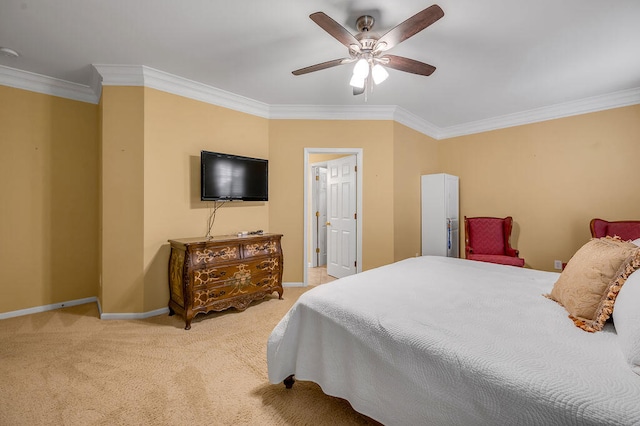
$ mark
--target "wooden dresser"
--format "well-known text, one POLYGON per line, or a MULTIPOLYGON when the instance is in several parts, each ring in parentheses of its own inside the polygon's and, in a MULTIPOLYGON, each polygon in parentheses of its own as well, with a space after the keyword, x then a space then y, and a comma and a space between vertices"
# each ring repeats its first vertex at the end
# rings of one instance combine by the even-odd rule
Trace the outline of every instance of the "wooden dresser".
POLYGON ((253 300, 261 299, 274 292, 278 292, 279 298, 283 295, 282 279, 283 267, 283 255, 281 247, 281 235, 277 234, 238 236, 217 236, 210 239, 200 238, 192 238, 169 240, 171 251, 169 263, 169 276, 170 298, 168 306, 171 315, 178 313, 184 316, 186 330, 190 329, 192 319, 196 314, 224 310, 232 307, 244 311, 253 300))

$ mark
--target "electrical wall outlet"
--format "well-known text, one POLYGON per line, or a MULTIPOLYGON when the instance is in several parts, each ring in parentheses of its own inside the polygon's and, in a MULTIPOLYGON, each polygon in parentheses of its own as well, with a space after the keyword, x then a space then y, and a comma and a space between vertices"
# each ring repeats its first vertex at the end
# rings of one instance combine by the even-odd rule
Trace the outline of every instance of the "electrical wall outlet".
POLYGON ((554 269, 558 270, 562 270, 562 261, 560 260, 554 260, 554 269))

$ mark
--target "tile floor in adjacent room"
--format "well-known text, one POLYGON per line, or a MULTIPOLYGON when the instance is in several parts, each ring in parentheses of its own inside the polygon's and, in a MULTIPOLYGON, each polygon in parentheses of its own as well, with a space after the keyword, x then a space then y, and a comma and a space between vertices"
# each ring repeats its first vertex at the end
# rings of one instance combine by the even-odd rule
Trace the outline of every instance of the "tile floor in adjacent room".
POLYGON ((321 267, 308 268, 308 285, 312 286, 327 283, 332 281, 336 279, 336 278, 327 274, 326 266, 319 266, 321 267))

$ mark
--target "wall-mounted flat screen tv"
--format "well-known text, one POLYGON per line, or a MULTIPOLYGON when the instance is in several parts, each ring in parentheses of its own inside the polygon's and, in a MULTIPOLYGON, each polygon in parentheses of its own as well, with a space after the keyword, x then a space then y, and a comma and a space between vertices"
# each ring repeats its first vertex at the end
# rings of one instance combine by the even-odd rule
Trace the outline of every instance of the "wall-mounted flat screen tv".
POLYGON ((201 151, 201 201, 268 201, 268 160, 206 151, 201 151))

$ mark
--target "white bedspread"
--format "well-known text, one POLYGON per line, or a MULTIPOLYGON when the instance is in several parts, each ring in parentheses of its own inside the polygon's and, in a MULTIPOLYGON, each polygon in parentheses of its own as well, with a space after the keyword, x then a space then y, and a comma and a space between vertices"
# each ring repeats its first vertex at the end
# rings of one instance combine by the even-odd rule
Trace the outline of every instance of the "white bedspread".
POLYGON ((550 291, 559 274, 451 258, 425 256, 406 260, 316 287, 303 295, 272 332, 267 347, 269 380, 278 384, 290 375, 318 383, 327 394, 347 399, 356 410, 384 424, 431 425, 619 425, 640 424, 640 377, 632 372, 617 344, 615 330, 610 323, 599 333, 588 333, 575 327, 562 307, 541 295, 550 291))

